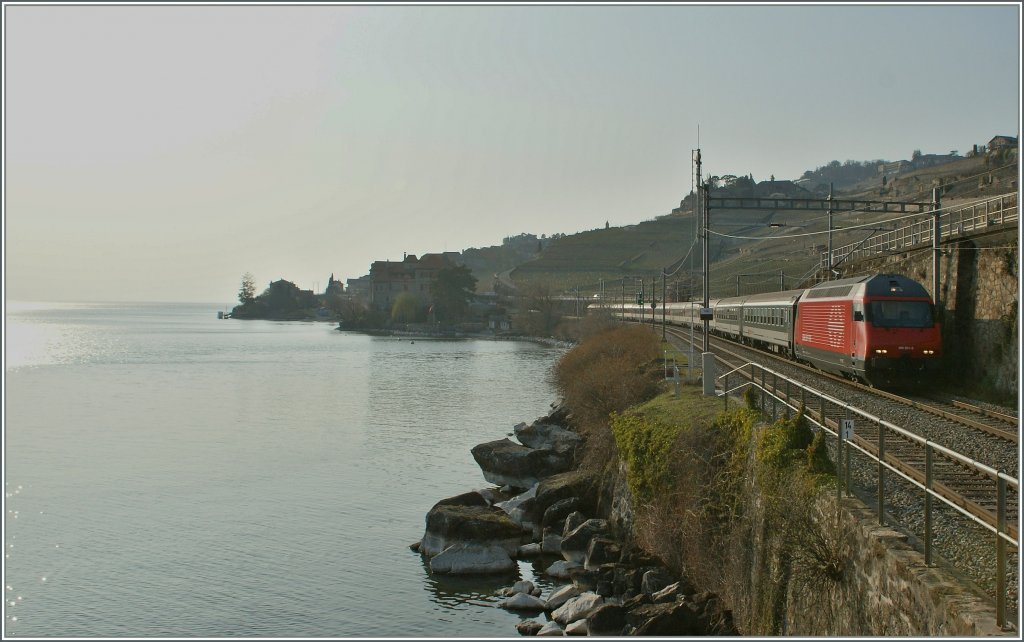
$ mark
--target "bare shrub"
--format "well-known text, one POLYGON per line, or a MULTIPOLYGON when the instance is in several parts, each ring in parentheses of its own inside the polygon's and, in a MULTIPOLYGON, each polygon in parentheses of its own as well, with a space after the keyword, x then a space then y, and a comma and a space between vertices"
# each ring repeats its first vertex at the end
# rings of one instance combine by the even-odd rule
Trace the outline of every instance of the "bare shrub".
POLYGON ((609 414, 649 399, 659 391, 659 369, 652 367, 659 354, 659 345, 656 335, 648 329, 635 326, 624 326, 600 333, 587 339, 565 354, 554 368, 555 384, 571 413, 582 426, 606 426, 609 414))

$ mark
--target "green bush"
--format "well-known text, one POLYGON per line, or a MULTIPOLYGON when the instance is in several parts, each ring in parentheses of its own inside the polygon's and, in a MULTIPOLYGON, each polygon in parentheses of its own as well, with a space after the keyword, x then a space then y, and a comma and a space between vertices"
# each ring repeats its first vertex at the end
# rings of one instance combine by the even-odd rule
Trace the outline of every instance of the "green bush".
POLYGON ((681 430, 681 426, 674 426, 638 415, 612 413, 610 425, 621 460, 627 463, 627 481, 633 496, 642 501, 650 500, 658 494, 671 486, 670 463, 673 452, 673 445, 681 430))
POLYGON ((759 410, 760 398, 760 390, 753 385, 748 385, 744 391, 743 398, 748 409, 755 410, 759 410))
POLYGON ((758 458, 761 463, 777 468, 784 468, 798 461, 805 461, 805 449, 811 445, 814 436, 807 422, 802 408, 798 414, 791 418, 783 418, 764 428, 758 438, 758 458))
POLYGON ((818 475, 822 474, 831 475, 835 475, 836 471, 833 462, 829 459, 825 439, 825 433, 822 429, 814 434, 812 442, 806 449, 807 457, 807 470, 812 474, 818 475))

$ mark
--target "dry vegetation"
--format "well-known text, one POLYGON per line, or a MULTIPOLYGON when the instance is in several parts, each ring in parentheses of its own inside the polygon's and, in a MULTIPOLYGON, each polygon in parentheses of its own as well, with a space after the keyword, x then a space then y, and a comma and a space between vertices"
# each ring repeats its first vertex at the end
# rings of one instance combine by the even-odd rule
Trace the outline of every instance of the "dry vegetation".
POLYGON ((573 418, 574 426, 587 440, 587 464, 598 468, 615 457, 608 424, 610 413, 618 412, 649 399, 660 391, 661 368, 657 361, 661 355, 657 335, 645 326, 617 326, 608 329, 596 328, 596 333, 591 335, 562 357, 554 369, 555 384, 573 418))

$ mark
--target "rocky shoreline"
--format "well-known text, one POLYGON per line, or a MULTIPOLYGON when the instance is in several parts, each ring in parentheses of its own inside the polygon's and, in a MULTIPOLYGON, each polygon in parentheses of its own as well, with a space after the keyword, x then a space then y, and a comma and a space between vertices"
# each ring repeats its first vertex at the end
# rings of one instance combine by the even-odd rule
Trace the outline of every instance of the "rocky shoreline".
POLYGON ((440 500, 426 515, 425 535, 409 548, 426 557, 431 574, 467 575, 517 572, 519 560, 559 558, 546 567, 543 574, 563 584, 546 595, 531 582, 523 580, 500 590, 497 606, 529 617, 515 626, 520 635, 674 636, 737 635, 731 613, 713 593, 699 591, 683 578, 674 575, 664 564, 637 549, 606 515, 599 515, 601 479, 594 473, 578 468, 585 440, 568 428, 569 419, 563 407, 554 406, 552 412, 529 425, 523 423, 514 427, 515 442, 507 438, 477 445, 470 451, 491 487, 440 500))

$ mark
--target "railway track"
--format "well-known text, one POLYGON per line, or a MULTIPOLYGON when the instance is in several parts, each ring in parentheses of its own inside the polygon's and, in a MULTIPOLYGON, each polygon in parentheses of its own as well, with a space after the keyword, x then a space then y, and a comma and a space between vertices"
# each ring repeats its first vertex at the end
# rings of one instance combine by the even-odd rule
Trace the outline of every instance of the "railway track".
MULTIPOLYGON (((716 358, 730 369, 747 362, 770 363, 772 369, 781 371, 835 396, 846 399, 882 418, 895 417, 897 424, 916 413, 923 413, 935 419, 929 421, 915 420, 911 429, 921 436, 964 454, 997 470, 1003 470, 1014 477, 1018 476, 1019 419, 1009 415, 995 412, 948 398, 903 396, 823 372, 817 369, 774 354, 753 348, 713 335, 710 340, 716 345, 716 358), (902 406, 904 411, 895 410, 891 404, 902 406), (824 388, 821 384, 823 380, 833 384, 824 388), (722 355, 731 355, 731 361, 722 355)), ((675 329, 672 333, 685 343, 690 339, 684 333, 675 329)))
MULTIPOLYGON (((762 383, 778 398, 797 408, 804 402, 808 416, 838 434, 841 420, 851 417, 850 405, 869 414, 857 416, 853 447, 846 446, 841 457, 835 440, 830 440, 830 452, 845 481, 887 521, 901 525, 925 543, 926 552, 934 539, 953 549, 941 555, 957 558, 950 563, 986 588, 995 599, 1002 593, 1015 611, 1017 602, 1016 544, 1019 540, 1019 493, 1017 489, 1019 426, 1017 418, 949 399, 904 397, 832 376, 795 362, 712 336, 716 358, 722 366, 719 377, 750 362, 771 365, 764 366, 822 392, 841 403, 805 400, 797 386, 768 378, 762 383), (994 543, 1000 537, 976 524, 983 524, 1011 539, 1013 570, 1008 574, 992 573, 997 566, 994 543), (931 516, 933 501, 945 521, 933 527, 931 516), (932 490, 931 496, 907 480, 932 490), (957 508, 947 511, 938 498, 957 508), (965 520, 953 514, 958 511, 969 518, 965 520), (852 450, 855 465, 848 464, 852 450), (1014 480, 1009 484, 1000 471, 1014 480)), ((679 343, 688 344, 688 333, 667 329, 679 343)), ((730 374, 728 388, 735 389, 741 374, 730 374)), ((774 415, 777 401, 770 401, 762 408, 774 415)))

